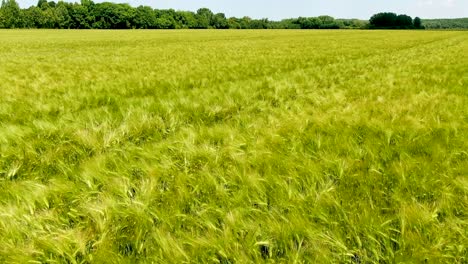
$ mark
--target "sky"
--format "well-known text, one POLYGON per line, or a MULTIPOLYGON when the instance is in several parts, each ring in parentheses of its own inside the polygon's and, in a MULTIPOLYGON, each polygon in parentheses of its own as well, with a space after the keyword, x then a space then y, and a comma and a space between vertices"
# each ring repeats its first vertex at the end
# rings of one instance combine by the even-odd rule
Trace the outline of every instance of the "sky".
MULTIPOLYGON (((392 12, 425 18, 451 18, 468 17, 468 0, 105 0, 111 2, 115 2, 128 3, 134 6, 145 5, 160 9, 165 9, 172 8, 176 10, 186 10, 195 11, 201 7, 207 7, 216 13, 220 12, 224 13, 229 17, 234 16, 239 17, 248 16, 254 18, 267 18, 274 20, 303 16, 311 16, 328 15, 338 18, 352 18, 369 19, 373 14, 384 11, 392 12)), ((37 0, 17 0, 21 7, 28 7, 37 3, 37 0)), ((104 2, 99 0, 94 0, 94 2, 104 2)), ((72 0, 68 2, 76 2, 72 0)))

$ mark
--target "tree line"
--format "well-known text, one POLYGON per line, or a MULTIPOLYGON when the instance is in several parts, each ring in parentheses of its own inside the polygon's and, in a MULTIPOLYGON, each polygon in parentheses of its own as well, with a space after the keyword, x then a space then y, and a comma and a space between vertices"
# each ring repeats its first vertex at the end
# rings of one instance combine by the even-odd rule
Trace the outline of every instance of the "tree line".
POLYGON ((424 20, 424 27, 427 29, 468 29, 468 18, 456 18, 454 19, 430 19, 424 20))
POLYGON ((369 28, 382 29, 423 29, 422 20, 418 17, 414 18, 414 19, 410 16, 403 14, 397 15, 396 13, 386 12, 382 12, 384 13, 379 13, 372 16, 369 21, 369 28))
POLYGON ((233 17, 228 18, 222 13, 213 13, 209 8, 201 8, 195 12, 187 11, 176 11, 172 9, 162 10, 145 6, 133 7, 128 4, 120 4, 107 2, 101 3, 95 3, 91 0, 81 0, 80 3, 58 2, 43 0, 39 0, 36 5, 22 10, 16 0, 2 0, 0 11, 0 28, 45 28, 68 29, 271 29, 327 29, 350 28, 363 28, 368 22, 355 19, 335 19, 329 16, 311 17, 303 17, 278 21, 271 21, 267 19, 253 19, 247 16, 240 18, 233 17))
MULTIPOLYGON (((128 4, 120 4, 108 2, 95 3, 91 0, 82 0, 78 3, 65 2, 61 1, 57 2, 44 0, 39 0, 37 5, 22 9, 15 0, 2 0, 0 8, 0 28, 40 28, 63 29, 415 29, 424 28, 421 19, 417 17, 413 20, 410 16, 391 13, 380 13, 375 15, 368 21, 356 19, 336 19, 330 16, 290 18, 279 21, 271 21, 267 19, 253 19, 247 16, 240 18, 232 17, 228 18, 222 13, 213 13, 209 8, 200 8, 196 12, 184 11, 154 9, 148 6, 133 7, 128 4)), ((443 20, 430 20, 428 28, 446 28, 465 26, 466 20, 454 22, 443 20)))

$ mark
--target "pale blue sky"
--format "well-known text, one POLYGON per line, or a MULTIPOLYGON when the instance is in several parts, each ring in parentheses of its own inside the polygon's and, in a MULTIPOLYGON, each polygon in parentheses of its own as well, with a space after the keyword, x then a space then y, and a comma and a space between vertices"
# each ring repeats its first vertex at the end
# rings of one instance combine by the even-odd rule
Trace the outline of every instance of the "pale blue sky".
MULTIPOLYGON (((468 17, 468 0, 106 0, 112 2, 118 2, 129 3, 134 6, 143 5, 148 5, 156 8, 163 9, 172 8, 178 10, 190 10, 194 11, 201 7, 207 7, 216 12, 222 12, 229 16, 249 16, 253 18, 267 18, 275 20, 301 16, 307 16, 330 15, 337 18, 357 18, 368 19, 372 14, 383 11, 388 11, 407 14, 411 16, 419 16, 423 18, 443 18, 468 17)), ((17 0, 23 8, 36 4, 38 0, 17 0)), ((98 0, 94 2, 103 2, 98 0)))

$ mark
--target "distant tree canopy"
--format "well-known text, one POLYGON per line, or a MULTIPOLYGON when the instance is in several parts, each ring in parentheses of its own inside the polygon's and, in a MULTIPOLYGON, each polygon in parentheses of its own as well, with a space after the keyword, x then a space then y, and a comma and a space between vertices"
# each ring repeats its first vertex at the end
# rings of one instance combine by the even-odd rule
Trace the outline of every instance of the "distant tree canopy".
POLYGON ((38 0, 37 4, 25 9, 21 9, 16 0, 1 0, 0 15, 0 28, 48 28, 71 29, 363 29, 367 28, 376 29, 403 29, 436 28, 468 28, 468 19, 440 20, 422 20, 417 17, 413 20, 410 16, 391 13, 380 13, 373 16, 369 21, 354 19, 338 19, 328 16, 291 18, 278 21, 271 21, 267 19, 253 19, 249 17, 238 18, 234 17, 227 18, 224 13, 213 13, 209 8, 200 8, 197 12, 154 9, 148 6, 133 7, 127 4, 122 4, 107 2, 95 3, 91 0, 82 0, 78 3, 73 3, 58 1, 38 0))
POLYGON ((388 12, 382 12, 384 13, 379 13, 372 16, 369 21, 369 28, 380 29, 421 29, 422 27, 421 18, 417 17, 413 20, 410 16, 402 14, 398 15, 394 13, 388 12))
POLYGON ((209 8, 200 8, 197 12, 185 11, 176 11, 172 9, 162 10, 154 9, 148 6, 133 7, 127 4, 120 4, 108 2, 95 3, 91 0, 81 0, 80 3, 58 2, 43 0, 38 0, 37 4, 25 9, 21 9, 15 0, 2 0, 0 11, 0 28, 49 28, 74 29, 203 29, 309 29, 363 28, 368 22, 355 19, 335 19, 329 16, 311 17, 304 17, 274 21, 266 19, 253 19, 249 17, 238 18, 234 17, 228 18, 222 13, 213 13, 209 8))
POLYGON ((2 0, 2 3, 0 9, 0 26, 7 28, 10 28, 21 27, 21 10, 18 4, 15 0, 2 0))
POLYGON ((458 18, 454 19, 424 19, 424 21, 422 21, 422 25, 427 29, 468 29, 468 18, 458 18))
POLYGON ((416 17, 413 22, 413 26, 416 28, 422 28, 422 22, 420 18, 418 17, 416 17))

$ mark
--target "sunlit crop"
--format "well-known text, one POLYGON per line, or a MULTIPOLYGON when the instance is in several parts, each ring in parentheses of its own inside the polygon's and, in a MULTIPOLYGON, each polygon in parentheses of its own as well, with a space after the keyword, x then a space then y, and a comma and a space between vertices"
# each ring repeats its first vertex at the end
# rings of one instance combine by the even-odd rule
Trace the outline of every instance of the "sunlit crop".
POLYGON ((468 255, 468 34, 464 32, 404 31, 113 31, 66 31, 13 30, 0 32, 0 263, 425 263, 467 263, 468 255))

